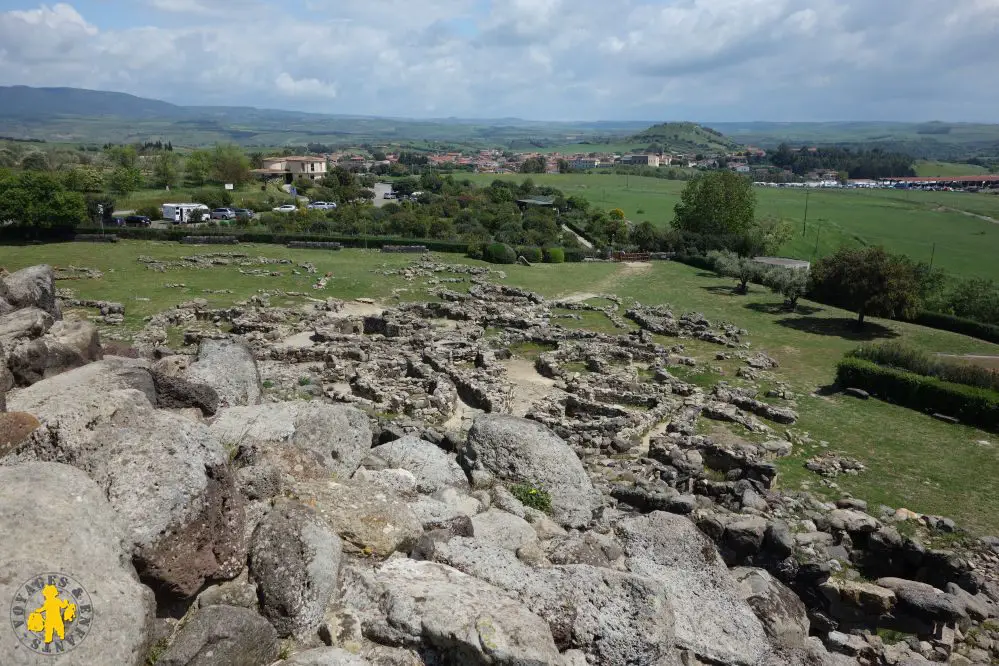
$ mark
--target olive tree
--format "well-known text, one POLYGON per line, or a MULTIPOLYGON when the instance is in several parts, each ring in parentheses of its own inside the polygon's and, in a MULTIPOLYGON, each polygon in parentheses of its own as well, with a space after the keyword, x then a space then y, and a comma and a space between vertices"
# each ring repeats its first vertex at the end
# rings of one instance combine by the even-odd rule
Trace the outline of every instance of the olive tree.
POLYGON ((724 276, 737 280, 739 284, 736 291, 743 294, 748 293, 750 281, 759 281, 763 272, 763 265, 750 258, 739 256, 733 252, 727 250, 723 251, 713 251, 708 254, 708 258, 716 272, 724 276))
POLYGON ((796 308, 798 299, 807 293, 809 281, 809 271, 802 268, 788 268, 775 266, 765 271, 762 276, 762 283, 775 293, 784 296, 784 306, 793 312, 796 308))

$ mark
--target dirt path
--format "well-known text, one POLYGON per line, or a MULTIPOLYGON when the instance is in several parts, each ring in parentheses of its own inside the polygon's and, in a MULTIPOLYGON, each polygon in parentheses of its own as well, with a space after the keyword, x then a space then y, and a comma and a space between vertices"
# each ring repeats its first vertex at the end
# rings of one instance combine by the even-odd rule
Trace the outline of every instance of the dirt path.
POLYGON ((977 366, 992 370, 999 370, 999 355, 963 355, 943 353, 938 353, 937 356, 946 359, 977 366))
POLYGON ((574 292, 561 296, 558 300, 583 301, 596 297, 603 293, 615 293, 617 287, 623 279, 640 275, 651 270, 652 262, 622 262, 618 264, 618 270, 597 282, 593 287, 593 292, 574 292))
POLYGON ((600 294, 594 294, 593 292, 585 291, 578 291, 575 293, 564 296, 558 300, 568 303, 581 303, 589 300, 592 298, 600 298, 600 294))
POLYGON ((586 239, 582 236, 575 232, 567 225, 563 224, 562 229, 566 232, 575 235, 580 244, 584 247, 588 249, 593 249, 593 245, 586 239))
POLYGON ((939 212, 953 212, 976 218, 993 224, 999 224, 999 219, 991 218, 993 217, 945 206, 938 205, 935 210, 939 212))
POLYGON ((506 379, 513 385, 513 396, 512 415, 524 417, 533 403, 559 391, 554 388, 555 380, 544 377, 537 372, 532 361, 514 358, 501 362, 507 371, 506 379))
POLYGON ((472 407, 466 403, 459 397, 457 401, 455 413, 442 426, 445 431, 460 432, 464 433, 470 428, 476 416, 483 413, 483 410, 477 409, 472 407))

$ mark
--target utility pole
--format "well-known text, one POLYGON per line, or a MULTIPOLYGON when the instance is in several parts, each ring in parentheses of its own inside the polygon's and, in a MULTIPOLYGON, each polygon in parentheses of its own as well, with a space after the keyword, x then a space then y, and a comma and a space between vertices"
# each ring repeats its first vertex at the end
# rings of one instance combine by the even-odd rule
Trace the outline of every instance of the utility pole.
POLYGON ((932 246, 930 263, 929 264, 929 268, 932 270, 933 265, 935 256, 935 241, 932 246))
POLYGON ((814 263, 817 252, 821 230, 821 217, 817 228, 816 241, 811 258, 811 262, 814 263))
POLYGON ((806 189, 806 198, 804 215, 802 235, 804 236, 806 232, 807 217, 808 213, 809 199, 810 191, 806 189))

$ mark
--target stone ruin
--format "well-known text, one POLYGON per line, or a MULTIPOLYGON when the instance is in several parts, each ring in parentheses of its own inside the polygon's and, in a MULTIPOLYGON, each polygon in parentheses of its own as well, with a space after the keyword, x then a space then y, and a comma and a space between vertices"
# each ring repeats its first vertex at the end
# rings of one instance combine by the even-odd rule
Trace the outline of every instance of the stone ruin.
MULTIPOLYGON (((796 431, 795 395, 774 379, 775 360, 752 347, 746 330, 661 306, 580 303, 555 300, 502 284, 486 269, 421 261, 396 273, 427 285, 435 300, 386 306, 299 294, 306 306, 273 308, 266 293, 222 309, 197 298, 151 318, 135 340, 134 359, 86 352, 97 331, 86 322, 72 339, 56 329, 54 276, 44 267, 5 278, 12 309, 0 317, 8 368, 21 368, 9 384, 0 445, 0 530, 7 550, 0 559, 0 601, 39 571, 68 570, 89 590, 98 622, 72 654, 81 663, 143 664, 154 653, 160 664, 558 664, 984 664, 999 657, 999 539, 948 541, 949 548, 926 545, 960 530, 951 520, 841 497, 834 502, 781 486, 777 460, 801 453, 810 440, 796 431), (765 392, 723 380, 706 387, 684 378, 703 364, 687 351, 692 341, 716 345, 716 359, 732 360, 775 387, 765 392), (611 335, 573 328, 565 312, 603 311, 621 332, 611 335), (165 347, 167 327, 187 328, 183 350, 165 347), (465 292, 451 288, 457 275, 471 284, 465 292), (25 372, 20 358, 45 358, 25 372), (70 348, 80 359, 63 364, 70 348)), ((805 463, 821 479, 865 472, 862 464, 826 450, 805 463)), ((1 632, 0 655, 21 650, 14 633, 1 632)), ((115 303, 79 301, 75 305, 118 315, 115 303)), ((208 261, 253 262, 227 254, 208 261)))

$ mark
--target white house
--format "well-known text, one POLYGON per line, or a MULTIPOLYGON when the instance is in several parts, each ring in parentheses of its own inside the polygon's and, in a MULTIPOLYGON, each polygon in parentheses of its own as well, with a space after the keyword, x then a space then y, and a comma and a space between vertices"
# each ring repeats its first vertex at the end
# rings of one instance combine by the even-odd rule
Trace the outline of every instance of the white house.
POLYGON ((327 163, 326 158, 306 156, 291 156, 285 157, 263 158, 262 163, 262 168, 252 170, 253 174, 262 177, 283 177, 287 183, 291 183, 298 178, 307 178, 313 180, 321 180, 327 173, 327 163))

